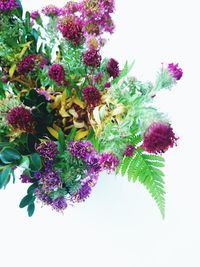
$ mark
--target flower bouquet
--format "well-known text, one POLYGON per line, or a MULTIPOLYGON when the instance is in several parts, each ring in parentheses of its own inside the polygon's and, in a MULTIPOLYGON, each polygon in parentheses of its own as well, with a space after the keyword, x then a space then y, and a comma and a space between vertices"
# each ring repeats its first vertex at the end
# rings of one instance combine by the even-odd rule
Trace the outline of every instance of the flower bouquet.
POLYGON ((0 0, 0 188, 5 188, 11 180, 15 183, 15 168, 21 169, 20 182, 28 184, 27 193, 20 203, 20 208, 27 208, 29 217, 34 213, 36 200, 44 205, 48 205, 57 211, 62 211, 75 203, 85 201, 90 195, 98 180, 99 173, 103 171, 119 173, 123 176, 127 174, 129 181, 138 181, 146 187, 156 202, 163 217, 165 205, 163 173, 161 169, 164 165, 163 153, 176 144, 177 138, 166 116, 153 107, 153 99, 160 90, 171 88, 182 77, 182 71, 177 64, 162 65, 155 82, 142 82, 134 77, 128 75, 133 65, 127 64, 120 70, 118 62, 112 58, 102 58, 100 53, 101 49, 106 43, 108 34, 112 34, 114 30, 114 24, 111 16, 114 11, 114 0, 84 0, 80 2, 69 1, 62 9, 52 5, 44 7, 41 12, 37 11, 24 13, 20 0, 0 0))

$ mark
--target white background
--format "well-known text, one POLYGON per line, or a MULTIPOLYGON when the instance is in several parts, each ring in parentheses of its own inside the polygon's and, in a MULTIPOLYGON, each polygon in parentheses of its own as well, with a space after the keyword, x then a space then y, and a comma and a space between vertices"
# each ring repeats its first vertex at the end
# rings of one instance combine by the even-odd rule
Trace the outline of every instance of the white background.
MULTIPOLYGON (((35 214, 31 219, 27 217, 25 210, 19 210, 18 205, 21 198, 25 195, 26 187, 18 182, 15 186, 10 184, 5 191, 0 191, 0 266, 5 267, 17 266, 24 267, 46 266, 95 267, 184 267, 200 267, 200 214, 199 133, 199 79, 200 46, 199 29, 200 22, 199 15, 198 0, 185 1, 177 0, 162 1, 158 0, 117 0, 115 17, 116 31, 104 51, 104 55, 118 59, 122 66, 126 59, 130 61, 135 59, 136 63, 132 73, 142 79, 153 79, 161 62, 178 62, 185 72, 183 78, 173 90, 165 93, 157 99, 162 111, 168 112, 173 122, 173 126, 180 138, 178 147, 166 153, 166 217, 163 222, 156 206, 146 190, 139 184, 130 184, 126 178, 102 175, 90 199, 85 203, 69 209, 62 215, 56 213, 47 208, 41 208, 39 204, 35 214)), ((24 1, 25 8, 30 10, 37 9, 53 1, 24 1)), ((55 0, 54 4, 62 5, 65 1, 55 0)))

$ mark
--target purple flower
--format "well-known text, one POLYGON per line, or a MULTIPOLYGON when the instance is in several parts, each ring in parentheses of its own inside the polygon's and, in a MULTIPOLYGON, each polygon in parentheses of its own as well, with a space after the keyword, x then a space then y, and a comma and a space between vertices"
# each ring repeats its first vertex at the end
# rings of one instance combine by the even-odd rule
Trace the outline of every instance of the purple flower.
POLYGON ((103 73, 102 72, 98 72, 97 74, 93 76, 93 79, 94 83, 98 84, 101 83, 103 77, 103 73))
POLYGON ((107 66, 107 70, 110 76, 114 78, 118 77, 120 73, 119 68, 119 64, 115 59, 111 58, 108 62, 107 66))
POLYGON ((77 17, 72 15, 71 16, 67 16, 63 18, 58 21, 58 28, 61 32, 64 38, 65 38, 70 41, 75 45, 82 43, 83 39, 83 24, 81 20, 77 17))
POLYGON ((144 136, 144 138, 142 146, 147 152, 152 153, 163 153, 169 149, 169 148, 174 146, 175 145, 178 138, 176 137, 170 124, 161 122, 155 122, 157 123, 153 123, 147 130, 144 136))
POLYGON ((68 143, 69 145, 68 149, 71 154, 75 157, 82 160, 87 161, 91 154, 95 152, 95 150, 91 142, 89 141, 71 141, 68 143))
POLYGON ((8 124, 12 125, 13 128, 18 129, 19 129, 25 132, 34 133, 35 131, 35 124, 34 119, 32 115, 31 110, 22 106, 20 106, 18 107, 12 108, 7 115, 7 118, 8 124))
POLYGON ((55 157, 58 153, 57 144, 54 142, 50 140, 46 140, 48 141, 44 141, 37 145, 36 148, 37 152, 45 159, 48 160, 54 160, 55 157))
POLYGON ((21 182, 24 183, 31 183, 32 181, 33 180, 29 177, 31 176, 25 175, 22 174, 20 177, 21 182))
POLYGON ((42 9, 42 13, 47 16, 58 16, 60 12, 60 9, 53 5, 49 5, 47 6, 42 9))
POLYGON ((101 170, 100 159, 100 155, 95 152, 94 152, 86 159, 86 163, 90 166, 90 171, 88 172, 93 173, 99 173, 101 170))
POLYGON ((33 11, 30 13, 30 17, 34 20, 35 20, 40 17, 40 15, 39 11, 33 11))
POLYGON ((50 78, 51 79, 57 83, 59 85, 60 85, 64 82, 65 78, 65 72, 63 66, 59 64, 54 64, 51 66, 50 67, 48 71, 48 74, 50 78))
POLYGON ((174 64, 172 63, 168 65, 168 69, 169 73, 173 76, 175 80, 180 80, 183 74, 183 72, 181 68, 178 68, 178 64, 174 64))
POLYGON ((42 201, 44 204, 50 205, 52 203, 52 199, 48 196, 49 195, 41 191, 41 189, 37 188, 35 190, 35 194, 38 200, 42 201))
POLYGON ((101 62, 101 57, 98 50, 92 49, 91 49, 87 51, 82 54, 84 64, 88 66, 95 67, 99 67, 101 62))
POLYGON ((81 186, 79 190, 71 196, 72 203, 73 202, 81 202, 86 200, 90 195, 92 191, 92 187, 94 187, 96 185, 98 177, 98 174, 96 174, 90 173, 85 179, 81 181, 81 186))
POLYGON ((105 13, 113 13, 115 8, 115 1, 113 0, 100 0, 99 3, 100 1, 100 5, 104 12, 105 13))
POLYGON ((59 174, 55 171, 51 169, 50 169, 43 171, 43 175, 41 180, 42 188, 44 191, 45 192, 53 191, 54 190, 60 187, 61 185, 61 180, 59 174))
POLYGON ((51 205, 53 208, 54 209, 59 212, 60 211, 62 211, 67 208, 67 203, 65 198, 63 197, 60 197, 56 198, 56 199, 52 201, 51 205))
POLYGON ((69 15, 73 14, 78 11, 79 11, 79 7, 78 3, 71 1, 69 1, 69 3, 68 1, 62 9, 62 15, 69 15))
POLYGON ((106 87, 104 88, 110 88, 111 87, 111 83, 110 82, 106 82, 104 86, 106 87))
POLYGON ((116 156, 111 153, 106 152, 101 155, 100 164, 102 167, 102 169, 110 171, 115 171, 115 170, 119 164, 119 160, 116 156))
POLYGON ((124 155, 128 157, 134 156, 133 155, 135 148, 133 145, 127 145, 126 149, 125 147, 124 155))
POLYGON ((38 89, 34 89, 36 90, 38 94, 43 95, 47 101, 50 101, 51 100, 51 96, 50 95, 45 89, 41 88, 36 88, 38 89))
POLYGON ((15 0, 0 0, 0 12, 3 11, 12 11, 14 9, 19 8, 19 5, 17 1, 15 0))
POLYGON ((35 66, 36 55, 31 54, 27 56, 26 56, 21 60, 18 62, 17 66, 17 70, 19 74, 23 74, 23 75, 27 74, 32 71, 33 71, 33 70, 35 66))
POLYGON ((101 103, 101 95, 97 88, 93 86, 89 86, 91 87, 87 87, 83 89, 83 96, 84 100, 88 106, 90 110, 91 109, 92 109, 97 106, 101 103))

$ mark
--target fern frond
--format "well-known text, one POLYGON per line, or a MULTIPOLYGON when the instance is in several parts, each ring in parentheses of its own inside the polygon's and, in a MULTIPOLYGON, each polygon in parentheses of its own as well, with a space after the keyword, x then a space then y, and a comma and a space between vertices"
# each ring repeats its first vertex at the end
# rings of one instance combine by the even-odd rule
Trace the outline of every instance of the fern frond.
POLYGON ((165 210, 165 199, 164 197, 165 193, 164 186, 164 182, 163 178, 164 174, 159 168, 164 167, 164 160, 161 156, 155 155, 146 154, 141 151, 136 150, 136 151, 133 156, 134 157, 125 157, 121 166, 120 167, 122 176, 123 176, 128 173, 128 180, 134 182, 138 180, 141 183, 145 186, 152 196, 157 204, 162 215, 164 218, 165 210))

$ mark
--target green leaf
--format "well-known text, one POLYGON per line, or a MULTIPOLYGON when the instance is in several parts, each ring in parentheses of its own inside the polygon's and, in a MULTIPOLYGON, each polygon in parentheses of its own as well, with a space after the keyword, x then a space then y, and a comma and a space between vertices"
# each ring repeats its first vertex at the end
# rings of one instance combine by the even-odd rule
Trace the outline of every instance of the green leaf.
POLYGON ((21 161, 19 167, 26 169, 28 169, 30 164, 30 161, 28 156, 23 156, 21 161))
POLYGON ((0 153, 0 159, 4 164, 8 164, 20 161, 22 157, 20 153, 15 149, 10 147, 6 147, 2 149, 0 153))
POLYGON ((30 217, 32 216, 35 210, 35 204, 34 203, 30 203, 32 204, 28 205, 27 210, 29 218, 30 217))
POLYGON ((37 171, 41 169, 42 167, 42 161, 40 155, 37 153, 33 153, 30 157, 30 169, 33 171, 37 171))
POLYGON ((32 26, 31 28, 30 17, 30 13, 27 11, 25 15, 25 26, 27 33, 30 32, 31 32, 32 26))
POLYGON ((74 127, 73 127, 70 132, 66 139, 67 143, 68 142, 74 139, 75 135, 76 135, 77 129, 74 127))
POLYGON ((66 146, 65 137, 63 132, 59 127, 58 134, 58 148, 60 153, 62 153, 66 150, 66 146))
POLYGON ((35 196, 29 194, 25 196, 21 201, 19 205, 20 208, 23 208, 31 204, 35 201, 35 196))
POLYGON ((28 195, 33 194, 35 190, 38 186, 38 183, 34 183, 28 188, 27 193, 28 195))
POLYGON ((3 186, 4 188, 5 189, 10 180, 10 175, 12 170, 13 169, 9 166, 5 167, 4 169, 0 174, 0 190, 3 186))
POLYGON ((37 30, 33 28, 32 31, 32 35, 36 44, 37 44, 39 35, 38 34, 37 30))
POLYGON ((122 165, 121 166, 121 171, 122 175, 128 174, 128 177, 129 181, 133 181, 135 182, 137 180, 145 186, 152 196, 157 204, 159 208, 163 218, 164 218, 165 210, 165 199, 164 197, 165 193, 164 186, 164 182, 163 178, 164 174, 159 168, 164 166, 164 159, 160 156, 156 155, 152 155, 144 153, 143 150, 137 149, 134 154, 129 160, 125 158, 122 165))
POLYGON ((23 14, 23 8, 20 0, 16 0, 19 6, 19 7, 16 11, 18 17, 21 18, 22 18, 23 14))

